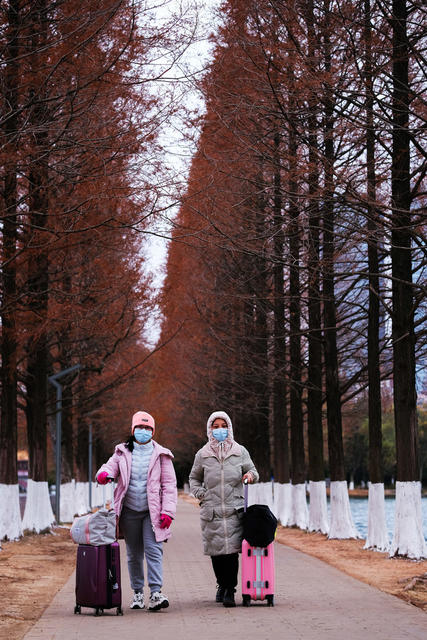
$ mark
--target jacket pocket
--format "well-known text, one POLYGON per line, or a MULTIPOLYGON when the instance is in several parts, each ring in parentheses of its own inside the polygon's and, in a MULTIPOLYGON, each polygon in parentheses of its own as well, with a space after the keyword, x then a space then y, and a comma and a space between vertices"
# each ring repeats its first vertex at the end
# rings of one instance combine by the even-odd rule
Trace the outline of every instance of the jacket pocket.
POLYGON ((233 516, 236 512, 236 507, 231 505, 227 506, 225 506, 222 510, 218 510, 218 517, 228 517, 226 518, 233 516))
POLYGON ((214 516, 214 509, 210 506, 206 505, 202 505, 201 507, 200 514, 200 518, 203 520, 208 521, 212 521, 214 516))

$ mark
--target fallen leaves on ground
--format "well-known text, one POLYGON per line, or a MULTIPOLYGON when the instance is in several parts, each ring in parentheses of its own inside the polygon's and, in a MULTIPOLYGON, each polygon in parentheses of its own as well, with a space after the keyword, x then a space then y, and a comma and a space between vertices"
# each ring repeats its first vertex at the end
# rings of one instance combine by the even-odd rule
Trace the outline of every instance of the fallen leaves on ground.
POLYGON ((51 533, 35 535, 26 535, 17 542, 3 542, 0 554, 0 622, 1 636, 10 640, 20 640, 40 617, 57 592, 65 583, 75 567, 76 545, 72 542, 68 528, 60 527, 52 529, 51 533))

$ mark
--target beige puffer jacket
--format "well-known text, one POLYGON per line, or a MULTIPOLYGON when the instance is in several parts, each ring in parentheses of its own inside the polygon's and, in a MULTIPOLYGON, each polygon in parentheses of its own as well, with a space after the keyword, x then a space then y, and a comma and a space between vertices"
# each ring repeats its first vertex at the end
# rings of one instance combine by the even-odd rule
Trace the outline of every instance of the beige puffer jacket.
POLYGON ((214 454, 208 443, 201 449, 196 454, 193 466, 189 476, 191 493, 200 501, 200 518, 205 555, 221 555, 240 552, 242 541, 242 517, 244 502, 242 476, 250 470, 255 482, 259 480, 259 476, 247 450, 233 440, 233 445, 222 461, 214 454))

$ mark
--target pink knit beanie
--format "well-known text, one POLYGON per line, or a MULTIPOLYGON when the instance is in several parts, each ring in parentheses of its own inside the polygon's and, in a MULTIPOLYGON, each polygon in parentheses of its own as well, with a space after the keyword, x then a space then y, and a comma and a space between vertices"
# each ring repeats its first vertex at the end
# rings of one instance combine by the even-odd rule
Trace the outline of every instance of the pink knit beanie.
POLYGON ((155 428, 155 422, 153 417, 149 413, 142 411, 138 411, 133 415, 132 420, 132 435, 135 428, 138 427, 147 427, 147 426, 152 428, 154 434, 155 428))

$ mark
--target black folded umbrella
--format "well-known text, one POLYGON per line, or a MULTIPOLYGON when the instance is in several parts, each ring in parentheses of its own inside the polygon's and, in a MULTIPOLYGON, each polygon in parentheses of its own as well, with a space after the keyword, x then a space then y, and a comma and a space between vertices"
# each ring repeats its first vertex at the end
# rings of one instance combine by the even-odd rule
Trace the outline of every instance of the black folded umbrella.
POLYGON ((277 524, 276 518, 267 505, 255 504, 248 507, 243 516, 243 536, 251 546, 260 547, 265 547, 274 540, 277 524))

